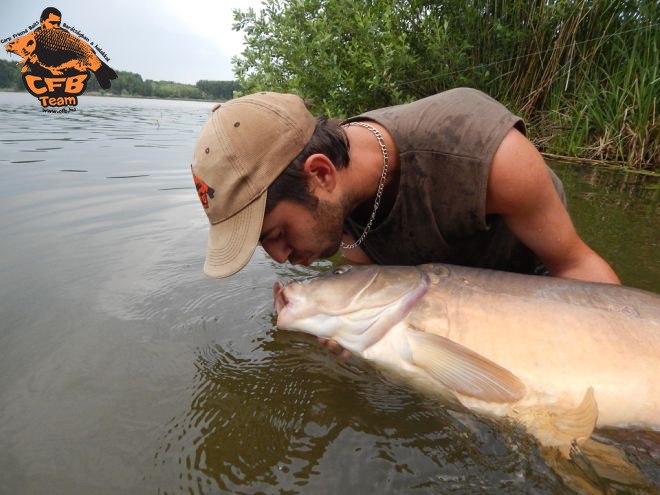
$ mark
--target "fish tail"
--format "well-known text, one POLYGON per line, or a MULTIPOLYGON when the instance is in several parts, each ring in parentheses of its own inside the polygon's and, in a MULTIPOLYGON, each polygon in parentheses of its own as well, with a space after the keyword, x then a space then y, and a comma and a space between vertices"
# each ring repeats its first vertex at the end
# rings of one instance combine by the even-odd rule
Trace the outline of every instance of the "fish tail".
POLYGON ((101 61, 101 66, 95 71, 95 75, 100 85, 104 89, 108 89, 111 85, 110 81, 116 79, 117 75, 115 71, 106 64, 101 61))

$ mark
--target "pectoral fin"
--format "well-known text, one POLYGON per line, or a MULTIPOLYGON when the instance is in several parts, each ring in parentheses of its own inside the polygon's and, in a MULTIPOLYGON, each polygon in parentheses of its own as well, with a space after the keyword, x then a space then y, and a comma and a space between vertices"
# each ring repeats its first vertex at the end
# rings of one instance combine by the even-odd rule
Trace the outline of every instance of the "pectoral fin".
POLYGON ((525 392, 525 386, 517 377, 507 370, 478 354, 446 338, 432 334, 411 330, 406 333, 411 350, 411 359, 414 364, 425 371, 452 391, 488 402, 514 402, 522 398, 525 392))

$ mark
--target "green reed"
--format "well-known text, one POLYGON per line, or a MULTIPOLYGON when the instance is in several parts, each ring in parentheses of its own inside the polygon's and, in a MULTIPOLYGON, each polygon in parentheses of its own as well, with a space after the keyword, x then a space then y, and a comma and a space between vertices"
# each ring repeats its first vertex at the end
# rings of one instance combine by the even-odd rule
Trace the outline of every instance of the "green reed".
POLYGON ((658 69, 658 27, 628 33, 612 35, 601 47, 579 60, 574 73, 575 79, 568 90, 559 83, 552 88, 549 103, 542 118, 541 131, 547 138, 546 151, 581 157, 611 161, 619 161, 635 167, 656 168, 660 165, 660 124, 657 113, 660 79, 658 69))

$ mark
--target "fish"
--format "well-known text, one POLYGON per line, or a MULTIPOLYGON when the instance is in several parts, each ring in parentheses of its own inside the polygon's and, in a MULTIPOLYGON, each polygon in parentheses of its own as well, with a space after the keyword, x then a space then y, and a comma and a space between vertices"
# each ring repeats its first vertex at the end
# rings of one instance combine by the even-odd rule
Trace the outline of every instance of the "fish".
POLYGON ((111 86, 110 81, 117 78, 117 74, 95 54, 94 50, 85 42, 76 36, 61 28, 39 28, 5 44, 5 50, 22 57, 23 66, 20 72, 24 72, 31 66, 39 66, 49 71, 54 75, 63 75, 65 71, 71 70, 79 72, 90 70, 94 73, 101 87, 106 90, 111 86))
POLYGON ((522 424, 543 446, 556 449, 567 459, 576 458, 580 447, 594 444, 589 440, 595 428, 610 427, 660 431, 660 296, 652 292, 622 286, 441 264, 413 266, 342 265, 315 277, 287 283, 276 282, 273 289, 278 329, 298 331, 333 340, 352 353, 396 373, 424 392, 435 391, 449 396, 477 414, 509 418, 522 424))

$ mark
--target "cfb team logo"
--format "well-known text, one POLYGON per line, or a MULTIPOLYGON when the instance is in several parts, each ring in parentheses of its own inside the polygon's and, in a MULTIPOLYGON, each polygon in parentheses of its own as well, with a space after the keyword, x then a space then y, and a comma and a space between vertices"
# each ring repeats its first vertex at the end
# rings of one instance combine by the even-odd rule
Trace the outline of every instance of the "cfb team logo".
MULTIPOLYGON (((30 28, 37 27, 32 31, 26 30, 13 36, 12 40, 5 44, 6 50, 22 58, 23 66, 21 70, 24 84, 27 90, 40 101, 45 112, 48 107, 60 108, 65 112, 64 107, 75 107, 78 102, 78 96, 84 92, 90 75, 88 71, 93 72, 102 88, 106 89, 110 88, 110 81, 117 78, 116 72, 97 56, 93 48, 88 44, 89 40, 84 34, 61 22, 62 14, 57 8, 49 7, 42 12, 38 28, 36 21, 30 28), (65 28, 71 29, 77 36, 73 34, 65 28)), ((105 60, 110 60, 97 44, 96 48, 105 60)))

